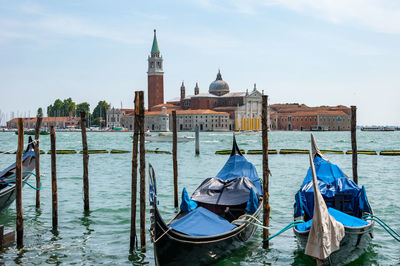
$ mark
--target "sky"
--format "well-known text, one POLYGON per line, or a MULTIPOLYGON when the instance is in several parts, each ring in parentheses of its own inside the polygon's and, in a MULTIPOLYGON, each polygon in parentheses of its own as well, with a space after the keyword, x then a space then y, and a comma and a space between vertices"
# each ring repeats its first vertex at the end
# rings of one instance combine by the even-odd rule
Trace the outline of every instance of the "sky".
POLYGON ((0 96, 1 124, 11 117, 11 111, 16 116, 34 116, 40 106, 44 110, 58 98, 63 99, 70 97, 77 103, 89 101, 92 111, 99 100, 105 100, 115 107, 133 108, 134 91, 143 89, 147 95, 147 58, 150 53, 153 37, 153 29, 157 30, 158 45, 164 60, 164 101, 179 96, 181 83, 185 83, 187 94, 192 94, 197 81, 201 92, 206 92, 220 68, 223 79, 229 84, 231 91, 251 90, 256 82, 258 89, 269 95, 269 103, 303 103, 309 106, 330 105, 357 105, 357 125, 400 125, 400 2, 396 0, 250 0, 137 1, 125 0, 14 1, 0 0, 0 96))

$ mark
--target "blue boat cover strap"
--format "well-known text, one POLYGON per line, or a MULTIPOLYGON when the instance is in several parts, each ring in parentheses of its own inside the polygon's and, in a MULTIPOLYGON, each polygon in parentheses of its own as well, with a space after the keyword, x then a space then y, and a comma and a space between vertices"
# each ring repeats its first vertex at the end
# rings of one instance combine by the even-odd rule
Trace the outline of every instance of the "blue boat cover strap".
MULTIPOLYGON (((337 210, 333 208, 328 207, 328 211, 331 216, 335 218, 335 220, 343 224, 344 226, 349 227, 361 227, 369 224, 370 223, 366 221, 361 219, 347 214, 337 210)), ((303 232, 308 231, 311 227, 312 223, 312 219, 310 219, 310 220, 297 226, 297 230, 303 232)))
POLYGON ((241 177, 246 177, 250 179, 253 183, 256 188, 257 195, 262 195, 262 190, 259 176, 258 175, 256 169, 253 164, 248 161, 244 156, 238 155, 232 155, 228 160, 220 171, 216 176, 217 177, 222 180, 230 180, 241 177))
POLYGON ((248 214, 252 214, 255 213, 258 207, 258 198, 255 192, 254 192, 253 188, 251 188, 248 202, 247 203, 246 210, 248 214))
POLYGON ((187 235, 194 236, 209 236, 221 234, 228 232, 237 227, 230 223, 225 219, 202 207, 199 207, 184 216, 170 224, 169 226, 175 230, 187 235))
POLYGON ((181 211, 185 212, 189 212, 197 208, 197 204, 195 201, 191 200, 186 190, 186 188, 183 188, 182 193, 182 198, 180 206, 181 211))
POLYGON ((252 188, 256 192, 256 187, 250 179, 246 177, 241 177, 231 180, 222 180, 218 178, 208 178, 196 189, 191 198, 193 200, 200 203, 229 206, 236 205, 245 204, 249 199, 249 194, 252 188))

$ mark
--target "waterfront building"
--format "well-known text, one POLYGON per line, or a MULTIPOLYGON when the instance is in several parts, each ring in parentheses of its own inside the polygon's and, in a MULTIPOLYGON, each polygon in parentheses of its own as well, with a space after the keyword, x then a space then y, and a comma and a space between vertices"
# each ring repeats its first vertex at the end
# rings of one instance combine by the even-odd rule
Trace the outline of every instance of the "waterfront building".
MULTIPOLYGON (((71 128, 80 127, 79 123, 80 119, 79 117, 75 117, 70 116, 66 117, 43 117, 41 127, 44 128, 50 128, 50 126, 53 126, 57 128, 71 128)), ((36 117, 33 117, 29 118, 23 118, 24 128, 27 129, 34 129, 36 124, 37 119, 36 117)), ((14 118, 14 119, 7 121, 6 124, 7 128, 12 129, 17 129, 18 127, 18 118, 14 118)))
POLYGON ((121 119, 126 116, 129 115, 133 115, 133 109, 116 108, 112 107, 113 108, 109 108, 106 112, 106 127, 109 128, 121 127, 121 119))
POLYGON ((336 106, 331 106, 309 107, 305 105, 295 104, 276 104, 268 106, 270 107, 271 130, 300 130, 323 131, 327 130, 334 131, 345 131, 350 130, 351 110, 350 108, 342 105, 336 106))

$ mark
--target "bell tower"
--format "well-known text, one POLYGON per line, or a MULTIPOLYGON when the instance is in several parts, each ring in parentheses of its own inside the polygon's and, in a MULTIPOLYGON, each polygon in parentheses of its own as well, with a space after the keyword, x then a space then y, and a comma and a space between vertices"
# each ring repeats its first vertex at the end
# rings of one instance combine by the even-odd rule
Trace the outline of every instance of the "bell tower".
POLYGON ((156 36, 156 30, 154 30, 154 37, 151 51, 151 55, 148 58, 148 73, 147 71, 148 77, 148 110, 150 111, 153 106, 164 103, 163 79, 163 59, 160 53, 156 36))

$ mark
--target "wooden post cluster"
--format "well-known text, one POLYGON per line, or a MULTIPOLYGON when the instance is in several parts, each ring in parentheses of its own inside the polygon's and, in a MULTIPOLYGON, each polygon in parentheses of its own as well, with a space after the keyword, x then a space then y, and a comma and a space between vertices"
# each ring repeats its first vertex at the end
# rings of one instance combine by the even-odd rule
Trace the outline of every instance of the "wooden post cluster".
MULTIPOLYGON (((35 128, 35 142, 36 142, 34 146, 35 156, 35 165, 36 183, 36 187, 39 188, 40 186, 40 151, 39 142, 40 130, 42 121, 42 117, 37 117, 35 128)), ((35 203, 36 208, 40 208, 40 190, 36 190, 36 205, 35 203)))
POLYGON ((133 148, 132 153, 132 171, 131 194, 131 219, 130 242, 130 252, 132 252, 137 244, 136 241, 136 210, 137 188, 137 169, 138 165, 137 158, 138 152, 139 130, 139 111, 140 107, 139 98, 139 91, 136 91, 135 93, 134 108, 135 106, 134 123, 133 148))
POLYGON ((145 167, 145 142, 144 127, 145 123, 144 108, 144 92, 140 90, 138 94, 139 98, 139 110, 138 115, 140 143, 140 235, 141 249, 144 250, 146 246, 145 223, 146 201, 145 203, 146 198, 145 167))
POLYGON ((23 233, 24 235, 24 219, 23 215, 22 196, 22 156, 24 148, 24 127, 22 118, 18 118, 18 144, 16 156, 16 194, 16 210, 17 214, 16 221, 17 243, 17 248, 22 248, 23 246, 24 238, 23 233))
POLYGON ((195 130, 195 155, 199 155, 200 154, 199 141, 199 130, 200 130, 198 125, 196 125, 195 130))
POLYGON ((174 187, 174 207, 177 208, 178 208, 178 174, 177 155, 177 124, 176 111, 174 110, 172 111, 173 129, 173 165, 174 181, 173 179, 174 187))
MULTIPOLYGON (((263 94, 262 99, 262 136, 263 158, 263 226, 269 227, 270 210, 269 199, 269 176, 270 170, 269 172, 268 157, 268 96, 263 94)), ((267 239, 269 235, 269 229, 263 229, 263 239, 267 239)), ((265 241, 263 244, 263 248, 265 249, 269 248, 269 241, 265 241)))
POLYGON ((351 133, 352 153, 352 162, 353 176, 353 180, 357 185, 358 183, 358 174, 357 167, 358 163, 357 158, 357 150, 356 131, 356 110, 357 110, 356 106, 351 106, 351 133))
POLYGON ((56 162, 56 139, 54 126, 51 126, 50 129, 51 151, 51 167, 52 199, 52 224, 53 230, 57 230, 58 224, 58 208, 57 187, 57 183, 56 162))
POLYGON ((82 143, 83 147, 83 180, 84 200, 84 211, 87 212, 90 210, 89 199, 89 189, 88 168, 88 159, 89 159, 87 142, 86 127, 86 113, 83 111, 80 112, 81 124, 82 143))

